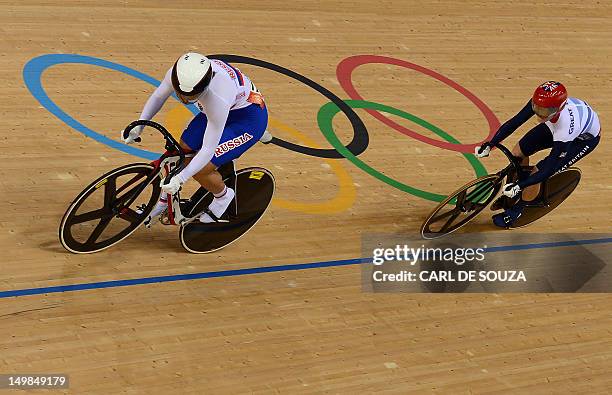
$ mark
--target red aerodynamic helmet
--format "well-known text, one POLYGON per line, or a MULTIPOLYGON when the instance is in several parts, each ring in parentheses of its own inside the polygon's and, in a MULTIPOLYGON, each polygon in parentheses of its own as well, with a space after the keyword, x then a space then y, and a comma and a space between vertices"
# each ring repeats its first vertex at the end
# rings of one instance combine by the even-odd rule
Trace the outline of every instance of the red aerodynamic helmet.
POLYGON ((541 118, 546 120, 550 120, 562 110, 568 97, 567 90, 562 83, 554 81, 547 81, 537 87, 532 98, 532 107, 536 115, 541 118))

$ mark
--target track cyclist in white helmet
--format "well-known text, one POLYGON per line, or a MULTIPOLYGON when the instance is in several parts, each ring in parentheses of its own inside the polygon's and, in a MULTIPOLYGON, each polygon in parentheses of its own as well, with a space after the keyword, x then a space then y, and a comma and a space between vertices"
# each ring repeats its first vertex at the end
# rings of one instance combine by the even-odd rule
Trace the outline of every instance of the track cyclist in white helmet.
MULTIPOLYGON (((153 210, 150 218, 156 218, 167 209, 166 194, 175 194, 187 180, 193 178, 215 196, 209 207, 212 216, 207 213, 202 214, 200 221, 206 223, 214 222, 224 214, 235 196, 235 191, 225 185, 217 168, 237 158, 261 139, 266 130, 268 119, 267 109, 261 94, 247 76, 231 65, 220 60, 210 59, 203 55, 190 52, 181 56, 167 72, 161 84, 148 99, 139 119, 151 120, 173 93, 185 104, 195 104, 200 111, 191 121, 181 136, 180 145, 187 152, 197 152, 185 168, 166 183, 162 181, 162 197, 153 210)), ((127 138, 122 140, 127 144, 131 144, 139 138, 142 131, 142 126, 132 130, 127 138)))

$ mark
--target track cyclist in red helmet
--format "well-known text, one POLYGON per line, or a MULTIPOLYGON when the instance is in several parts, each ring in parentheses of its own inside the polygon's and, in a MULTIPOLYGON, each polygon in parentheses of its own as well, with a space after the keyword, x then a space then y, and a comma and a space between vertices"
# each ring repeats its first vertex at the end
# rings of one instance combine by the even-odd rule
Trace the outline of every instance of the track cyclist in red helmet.
POLYGON ((503 196, 492 205, 493 210, 507 207, 504 212, 493 215, 493 223, 500 227, 508 227, 520 217, 526 203, 535 200, 539 193, 540 183, 558 172, 564 170, 593 151, 599 142, 601 129, 599 119, 594 110, 584 101, 568 96, 566 88, 560 83, 555 81, 548 81, 537 87, 532 97, 519 113, 503 124, 491 140, 476 148, 476 157, 488 157, 491 148, 509 136, 535 114, 539 120, 538 125, 534 127, 522 137, 512 150, 513 155, 520 158, 524 171, 518 175, 518 179, 505 185, 503 189, 503 196), (535 153, 546 149, 551 149, 549 155, 532 168, 529 167, 529 157, 535 153))

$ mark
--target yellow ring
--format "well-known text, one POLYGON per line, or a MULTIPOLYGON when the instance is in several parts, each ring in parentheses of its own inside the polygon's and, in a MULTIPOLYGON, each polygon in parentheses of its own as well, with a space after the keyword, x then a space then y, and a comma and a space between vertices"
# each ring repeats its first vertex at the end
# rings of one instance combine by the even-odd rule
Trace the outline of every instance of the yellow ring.
MULTIPOLYGON (((277 207, 311 214, 328 214, 341 212, 349 208, 354 204, 356 196, 356 190, 352 179, 345 169, 341 165, 339 160, 323 159, 330 167, 336 175, 339 181, 339 191, 332 199, 322 202, 307 203, 294 201, 278 198, 274 198, 272 203, 277 207)), ((194 115, 183 106, 176 106, 169 111, 166 116, 165 123, 168 129, 175 138, 180 138, 182 132, 188 120, 194 115)), ((269 118, 269 126, 283 131, 297 139, 302 143, 310 146, 314 148, 318 148, 315 142, 307 136, 295 129, 273 118, 269 118)))
MULTIPOLYGON (((339 191, 335 197, 327 201, 310 203, 299 202, 276 198, 272 201, 276 206, 287 209, 297 211, 313 214, 327 214, 341 212, 351 207, 354 203, 356 195, 355 187, 351 177, 341 165, 338 160, 326 159, 322 159, 327 163, 337 176, 339 181, 339 191)), ((307 136, 293 128, 273 118, 269 118, 269 125, 275 128, 281 129, 294 137, 304 144, 318 149, 316 143, 307 136)))
POLYGON ((168 130, 177 141, 180 139, 183 131, 186 127, 189 120, 193 119, 193 114, 185 106, 179 105, 169 110, 165 118, 165 125, 168 130))

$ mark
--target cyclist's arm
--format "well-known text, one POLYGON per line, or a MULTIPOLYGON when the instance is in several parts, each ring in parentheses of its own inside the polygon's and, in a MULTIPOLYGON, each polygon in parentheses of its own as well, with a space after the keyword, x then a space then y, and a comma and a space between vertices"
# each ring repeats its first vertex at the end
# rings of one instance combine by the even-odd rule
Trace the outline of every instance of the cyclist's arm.
POLYGON ((507 121, 502 125, 500 127, 494 136, 491 140, 490 144, 493 146, 498 143, 502 141, 509 136, 528 120, 535 114, 532 108, 530 99, 525 106, 513 117, 507 121))
POLYGON ((168 98, 172 95, 173 91, 171 80, 171 69, 169 69, 161 83, 150 96, 145 105, 139 119, 144 120, 151 120, 159 111, 168 98))
POLYGON ((552 149, 550 153, 543 162, 542 168, 538 168, 538 171, 522 181, 518 182, 519 187, 523 189, 531 185, 537 184, 544 181, 554 174, 557 169, 559 164, 567 153, 572 141, 554 141, 552 149))
MULTIPOLYGON (((223 98, 212 92, 208 93, 214 96, 214 104, 207 106, 208 111, 206 115, 208 120, 204 134, 202 147, 187 166, 178 175, 183 183, 204 168, 210 162, 219 143, 226 123, 230 108, 230 104, 223 98)), ((208 101, 211 102, 210 98, 208 101)))

